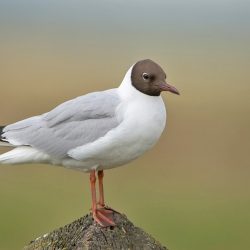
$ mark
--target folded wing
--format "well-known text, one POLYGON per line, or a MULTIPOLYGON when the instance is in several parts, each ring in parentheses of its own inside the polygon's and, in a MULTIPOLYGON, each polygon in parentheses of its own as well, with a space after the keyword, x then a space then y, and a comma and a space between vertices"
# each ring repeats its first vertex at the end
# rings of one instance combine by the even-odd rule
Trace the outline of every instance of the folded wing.
POLYGON ((122 119, 116 115, 116 109, 121 102, 119 98, 116 94, 116 90, 107 90, 109 91, 91 93, 66 102, 57 107, 50 112, 40 116, 32 117, 16 123, 3 127, 2 140, 16 146, 26 145, 31 146, 54 157, 61 158, 69 157, 68 156, 67 152, 72 149, 94 141, 101 137, 103 137, 106 133, 115 128, 121 123, 122 119))

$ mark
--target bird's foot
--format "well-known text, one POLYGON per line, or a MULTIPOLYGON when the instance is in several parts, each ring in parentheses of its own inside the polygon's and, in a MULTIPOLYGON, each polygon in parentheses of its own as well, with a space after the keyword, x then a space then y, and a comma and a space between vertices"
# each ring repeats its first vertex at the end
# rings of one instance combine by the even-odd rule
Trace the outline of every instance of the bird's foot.
POLYGON ((118 211, 119 210, 116 210, 110 207, 99 201, 97 204, 100 208, 101 209, 111 210, 112 211, 121 215, 123 215, 123 213, 118 211))
POLYGON ((93 211, 93 217, 94 219, 100 226, 105 227, 112 226, 116 226, 115 222, 114 221, 113 215, 113 211, 101 208, 93 211))
POLYGON ((103 227, 114 226, 116 225, 114 221, 113 214, 113 212, 117 213, 121 215, 123 215, 124 214, 104 204, 102 204, 99 202, 96 204, 100 206, 100 208, 95 210, 93 208, 89 208, 93 211, 93 218, 97 221, 99 225, 103 227))
POLYGON ((105 205, 102 207, 100 208, 103 209, 110 210, 121 215, 123 215, 123 213, 118 211, 119 210, 116 210, 106 205, 105 205))

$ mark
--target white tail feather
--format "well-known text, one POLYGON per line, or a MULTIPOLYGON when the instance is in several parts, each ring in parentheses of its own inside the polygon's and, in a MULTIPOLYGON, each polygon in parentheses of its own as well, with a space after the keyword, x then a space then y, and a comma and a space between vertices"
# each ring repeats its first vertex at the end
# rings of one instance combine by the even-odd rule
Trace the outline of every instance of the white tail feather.
POLYGON ((0 156, 0 164, 19 164, 40 162, 41 163, 45 163, 49 161, 51 157, 48 155, 44 153, 40 152, 36 149, 31 147, 25 146, 20 146, 22 147, 18 147, 8 152, 1 155, 0 156))

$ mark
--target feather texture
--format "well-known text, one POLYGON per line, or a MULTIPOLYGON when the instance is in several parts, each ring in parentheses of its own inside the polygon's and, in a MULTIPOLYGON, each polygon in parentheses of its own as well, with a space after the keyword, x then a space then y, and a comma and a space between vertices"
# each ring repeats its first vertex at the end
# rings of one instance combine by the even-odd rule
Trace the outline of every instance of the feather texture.
POLYGON ((117 90, 111 90, 88 94, 66 102, 60 105, 48 113, 38 116, 32 117, 5 127, 3 130, 3 135, 8 142, 16 146, 29 145, 37 149, 54 157, 61 158, 69 157, 67 153, 70 149, 72 149, 94 141, 105 135, 109 131, 118 126, 121 122, 116 115, 115 111, 120 102, 119 97, 113 93, 117 90))

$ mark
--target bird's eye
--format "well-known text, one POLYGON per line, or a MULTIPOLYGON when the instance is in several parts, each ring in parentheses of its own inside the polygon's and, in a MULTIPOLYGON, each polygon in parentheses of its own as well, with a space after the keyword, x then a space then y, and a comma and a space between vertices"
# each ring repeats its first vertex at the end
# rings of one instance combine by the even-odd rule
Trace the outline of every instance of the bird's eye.
POLYGON ((144 80, 148 80, 149 79, 149 75, 147 73, 143 73, 142 76, 142 77, 144 80))

